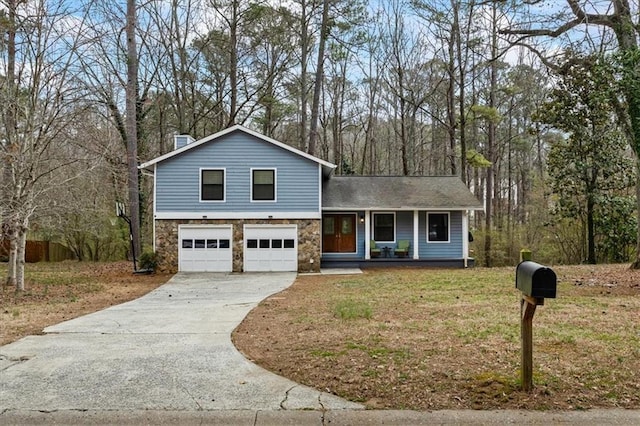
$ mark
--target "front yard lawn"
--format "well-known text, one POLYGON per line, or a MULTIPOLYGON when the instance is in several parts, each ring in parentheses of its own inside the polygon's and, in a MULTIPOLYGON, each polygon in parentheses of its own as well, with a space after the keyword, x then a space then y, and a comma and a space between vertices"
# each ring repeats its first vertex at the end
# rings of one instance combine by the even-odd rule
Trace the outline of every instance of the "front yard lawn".
POLYGON ((250 359, 266 368, 295 381, 363 403, 371 408, 427 410, 468 408, 585 409, 596 407, 640 408, 640 271, 629 271, 627 265, 555 267, 559 282, 557 299, 548 299, 537 309, 534 319, 534 391, 529 393, 520 392, 520 292, 514 288, 515 268, 474 269, 400 269, 368 270, 362 275, 320 276, 300 276, 292 287, 266 300, 253 310, 233 334, 234 343, 250 359))

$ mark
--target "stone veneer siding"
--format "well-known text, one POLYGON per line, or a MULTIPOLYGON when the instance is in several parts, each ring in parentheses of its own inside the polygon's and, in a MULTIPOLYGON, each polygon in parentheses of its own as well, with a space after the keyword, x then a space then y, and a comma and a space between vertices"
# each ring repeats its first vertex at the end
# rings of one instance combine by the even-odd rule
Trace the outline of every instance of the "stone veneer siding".
POLYGON ((248 224, 268 224, 272 225, 293 224, 298 225, 298 272, 319 272, 321 260, 321 221, 317 219, 308 219, 296 220, 292 219, 276 220, 210 220, 200 219, 196 220, 155 220, 155 250, 158 262, 158 271, 165 273, 176 273, 178 269, 178 226, 184 224, 233 225, 232 258, 233 272, 243 272, 243 252, 244 245, 243 225, 248 224))

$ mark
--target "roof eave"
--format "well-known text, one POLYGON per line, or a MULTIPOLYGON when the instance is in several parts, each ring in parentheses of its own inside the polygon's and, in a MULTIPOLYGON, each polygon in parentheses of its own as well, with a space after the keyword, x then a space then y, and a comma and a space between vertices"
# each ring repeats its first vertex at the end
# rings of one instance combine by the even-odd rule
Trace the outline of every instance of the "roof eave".
POLYGON ((485 208, 477 206, 463 206, 441 207, 435 207, 426 205, 416 206, 404 206, 400 207, 394 206, 360 206, 352 205, 350 206, 323 206, 323 210, 348 211, 358 210, 371 211, 413 211, 417 210, 426 211, 481 211, 485 208))
POLYGON ((242 131, 250 135, 267 142, 305 158, 320 164, 323 168, 323 174, 329 176, 333 170, 338 166, 290 146, 240 125, 235 125, 228 128, 191 143, 183 147, 146 162, 138 166, 139 169, 146 169, 158 163, 213 140, 224 136, 237 130, 242 131))

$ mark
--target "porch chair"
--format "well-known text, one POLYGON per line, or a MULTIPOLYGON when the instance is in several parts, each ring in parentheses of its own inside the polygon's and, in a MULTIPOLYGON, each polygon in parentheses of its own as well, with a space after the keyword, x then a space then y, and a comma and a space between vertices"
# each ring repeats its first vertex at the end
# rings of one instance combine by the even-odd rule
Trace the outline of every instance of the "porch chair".
POLYGON ((371 258, 375 257, 379 257, 381 253, 381 249, 376 246, 376 242, 373 240, 371 240, 370 243, 370 256, 371 258))
POLYGON ((401 257, 407 257, 409 253, 410 241, 408 240, 399 240, 396 247, 394 251, 394 255, 401 257))

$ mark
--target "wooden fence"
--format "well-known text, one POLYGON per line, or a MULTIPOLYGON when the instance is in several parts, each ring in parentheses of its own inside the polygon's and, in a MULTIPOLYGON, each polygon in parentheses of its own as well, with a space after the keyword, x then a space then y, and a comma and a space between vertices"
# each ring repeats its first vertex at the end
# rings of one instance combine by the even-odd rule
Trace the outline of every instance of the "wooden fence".
MULTIPOLYGON (((25 253, 25 261, 31 263, 43 261, 49 261, 53 262, 71 259, 76 259, 73 253, 70 249, 63 245, 58 243, 47 241, 27 241, 25 253)), ((9 240, 0 240, 0 259, 8 258, 9 246, 9 240)))

